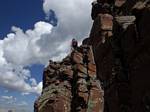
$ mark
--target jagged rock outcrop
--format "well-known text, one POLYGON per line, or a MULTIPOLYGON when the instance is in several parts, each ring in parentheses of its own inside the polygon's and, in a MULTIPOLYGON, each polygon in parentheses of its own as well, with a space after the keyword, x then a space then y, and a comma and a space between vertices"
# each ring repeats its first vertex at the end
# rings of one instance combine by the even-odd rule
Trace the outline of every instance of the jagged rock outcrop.
POLYGON ((150 0, 98 0, 92 3, 92 11, 91 15, 93 20, 93 24, 89 38, 84 39, 82 45, 75 50, 69 55, 61 62, 55 62, 51 61, 48 67, 44 70, 43 79, 43 90, 42 94, 39 98, 35 103, 35 112, 150 112, 150 78, 149 74, 150 64, 150 26, 149 22, 150 18, 150 0), (88 63, 84 60, 85 56, 86 51, 88 56, 88 63))
POLYGON ((95 62, 93 56, 93 52, 91 46, 82 45, 75 50, 72 51, 70 55, 65 58, 62 62, 56 62, 50 61, 48 67, 44 70, 43 79, 43 89, 42 94, 39 98, 35 103, 35 111, 38 112, 103 112, 103 107, 104 103, 103 94, 104 94, 99 81, 96 76, 96 67, 95 62), (84 63, 84 57, 86 54, 88 58, 87 62, 86 64, 86 59, 84 63), (87 54, 84 53, 87 52, 87 54))

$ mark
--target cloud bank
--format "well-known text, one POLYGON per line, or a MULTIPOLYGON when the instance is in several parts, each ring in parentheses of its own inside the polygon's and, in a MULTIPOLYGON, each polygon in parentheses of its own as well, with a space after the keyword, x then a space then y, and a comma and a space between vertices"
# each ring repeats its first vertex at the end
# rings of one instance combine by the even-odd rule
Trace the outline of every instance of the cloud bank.
POLYGON ((43 35, 48 35, 51 33, 52 25, 48 23, 44 22, 37 22, 34 27, 34 29, 30 29, 25 32, 21 29, 13 26, 12 28, 12 32, 14 32, 9 34, 2 40, 0 40, 0 85, 10 89, 16 90, 27 93, 27 92, 38 93, 38 95, 41 91, 42 84, 41 81, 38 85, 35 79, 31 77, 31 74, 29 70, 24 67, 29 66, 33 64, 40 63, 44 64, 50 55, 50 53, 41 51, 42 46, 40 46, 36 43, 42 38, 44 38, 43 35))

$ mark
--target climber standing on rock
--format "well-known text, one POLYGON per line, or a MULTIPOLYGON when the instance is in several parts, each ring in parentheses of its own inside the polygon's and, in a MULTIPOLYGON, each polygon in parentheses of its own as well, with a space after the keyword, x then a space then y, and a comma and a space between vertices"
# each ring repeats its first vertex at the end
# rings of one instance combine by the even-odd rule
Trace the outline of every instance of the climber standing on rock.
POLYGON ((77 40, 73 38, 72 41, 71 46, 72 50, 76 50, 78 46, 78 44, 77 40))

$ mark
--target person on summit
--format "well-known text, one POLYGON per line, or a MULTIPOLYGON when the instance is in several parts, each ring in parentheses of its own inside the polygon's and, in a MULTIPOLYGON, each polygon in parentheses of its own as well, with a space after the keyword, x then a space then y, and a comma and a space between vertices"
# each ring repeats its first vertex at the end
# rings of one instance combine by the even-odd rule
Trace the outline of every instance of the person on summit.
POLYGON ((71 48, 74 50, 76 50, 78 46, 78 44, 77 40, 73 38, 72 41, 71 48))

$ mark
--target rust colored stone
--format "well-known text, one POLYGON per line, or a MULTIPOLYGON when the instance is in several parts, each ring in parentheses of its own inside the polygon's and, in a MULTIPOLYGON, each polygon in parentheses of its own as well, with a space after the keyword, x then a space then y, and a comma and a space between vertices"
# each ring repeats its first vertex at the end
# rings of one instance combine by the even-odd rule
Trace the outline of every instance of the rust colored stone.
POLYGON ((127 1, 125 0, 115 0, 115 6, 120 7, 127 1))
POLYGON ((104 94, 101 88, 100 87, 99 85, 98 87, 99 83, 97 82, 90 82, 92 83, 91 86, 89 99, 88 104, 88 112, 103 112, 104 110, 104 106, 103 108, 104 101, 103 96, 104 94))
POLYGON ((101 29, 105 31, 105 30, 108 31, 112 31, 113 23, 113 16, 109 14, 99 14, 100 18, 101 25, 101 29))
POLYGON ((74 62, 79 64, 83 63, 82 56, 82 54, 78 52, 74 52, 76 53, 73 53, 73 60, 74 62))

